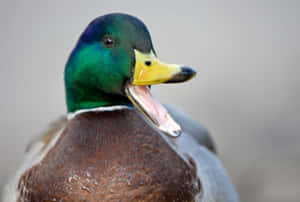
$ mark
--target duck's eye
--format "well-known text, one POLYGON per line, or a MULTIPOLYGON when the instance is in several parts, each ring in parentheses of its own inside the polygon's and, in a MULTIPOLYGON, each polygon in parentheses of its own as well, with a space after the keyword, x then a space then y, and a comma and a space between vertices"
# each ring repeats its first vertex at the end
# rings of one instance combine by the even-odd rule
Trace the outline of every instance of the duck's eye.
POLYGON ((110 48, 114 46, 115 44, 115 40, 110 36, 104 36, 102 40, 103 45, 108 48, 110 48))

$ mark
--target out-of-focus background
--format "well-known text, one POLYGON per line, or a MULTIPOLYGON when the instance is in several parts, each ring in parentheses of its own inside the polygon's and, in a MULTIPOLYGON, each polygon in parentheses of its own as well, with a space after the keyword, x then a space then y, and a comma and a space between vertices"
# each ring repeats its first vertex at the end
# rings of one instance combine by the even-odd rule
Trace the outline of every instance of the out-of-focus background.
POLYGON ((0 187, 19 165, 26 145, 31 137, 41 132, 50 122, 66 111, 65 107, 63 79, 64 64, 79 35, 93 18, 111 12, 124 12, 132 14, 143 20, 149 28, 158 56, 165 61, 184 64, 192 66, 198 71, 198 76, 190 82, 180 85, 165 85, 153 88, 154 94, 162 101, 177 105, 207 127, 210 131, 217 144, 220 157, 238 189, 242 200, 246 202, 297 202, 300 197, 300 116, 300 1, 266 1, 260 0, 238 1, 146 1, 116 1, 112 0, 74 1, 53 0, 49 1, 30 1, 13 0, 0 2, 0 90, 1 94, 0 105, 0 128, 1 132, 0 151, 0 187))

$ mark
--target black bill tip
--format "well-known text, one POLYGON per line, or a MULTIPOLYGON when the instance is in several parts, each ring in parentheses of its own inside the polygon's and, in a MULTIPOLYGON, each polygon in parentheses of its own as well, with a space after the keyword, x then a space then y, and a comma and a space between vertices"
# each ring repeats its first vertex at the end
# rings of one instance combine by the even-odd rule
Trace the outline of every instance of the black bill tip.
POLYGON ((180 67, 181 71, 173 76, 172 78, 165 82, 166 83, 176 83, 183 82, 187 81, 191 79, 196 75, 196 71, 195 71, 191 68, 189 67, 184 66, 180 67))

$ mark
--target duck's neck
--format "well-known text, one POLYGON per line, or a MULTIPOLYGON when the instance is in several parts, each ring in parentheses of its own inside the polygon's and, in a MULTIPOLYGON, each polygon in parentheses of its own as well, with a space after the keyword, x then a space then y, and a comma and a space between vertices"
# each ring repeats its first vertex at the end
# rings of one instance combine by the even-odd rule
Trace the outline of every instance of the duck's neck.
POLYGON ((113 106, 104 106, 93 108, 78 110, 74 112, 69 112, 67 115, 67 119, 70 120, 74 118, 76 116, 84 113, 93 112, 106 112, 110 111, 112 112, 120 110, 129 109, 133 109, 133 106, 123 105, 115 105, 113 106))
POLYGON ((84 88, 73 86, 66 86, 66 99, 68 112, 73 112, 81 110, 85 110, 102 107, 113 106, 128 105, 130 104, 127 98, 122 96, 104 93, 95 89, 84 88))

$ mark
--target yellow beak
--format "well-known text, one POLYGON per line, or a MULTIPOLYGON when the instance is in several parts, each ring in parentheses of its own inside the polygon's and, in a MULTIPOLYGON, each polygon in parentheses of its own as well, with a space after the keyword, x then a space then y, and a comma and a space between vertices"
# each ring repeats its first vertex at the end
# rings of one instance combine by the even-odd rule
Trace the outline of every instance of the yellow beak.
POLYGON ((137 85, 151 85, 163 83, 171 83, 184 82, 190 79, 195 76, 196 72, 192 69, 188 67, 183 66, 174 64, 167 64, 159 61, 153 53, 147 54, 142 53, 137 50, 133 50, 135 51, 135 57, 136 61, 132 83, 132 84, 137 85))

